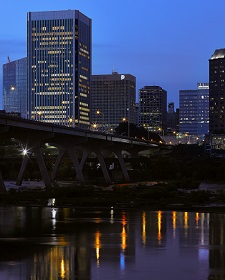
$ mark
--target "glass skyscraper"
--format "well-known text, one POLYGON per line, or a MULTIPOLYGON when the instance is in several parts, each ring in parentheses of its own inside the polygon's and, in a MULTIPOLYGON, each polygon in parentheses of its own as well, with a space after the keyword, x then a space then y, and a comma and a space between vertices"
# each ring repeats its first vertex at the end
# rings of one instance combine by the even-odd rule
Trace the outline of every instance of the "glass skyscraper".
POLYGON ((75 127, 87 128, 90 123, 90 89, 91 67, 91 40, 92 24, 91 19, 81 13, 77 10, 67 10, 63 11, 29 12, 27 16, 27 34, 28 80, 28 118, 41 121, 75 127))
POLYGON ((16 114, 20 115, 23 119, 27 117, 27 58, 24 58, 13 61, 7 63, 3 65, 3 108, 7 113, 16 114))
POLYGON ((179 90, 179 99, 180 109, 179 113, 180 117, 179 131, 184 134, 187 133, 190 135, 194 135, 199 136, 203 135, 208 134, 209 130, 209 83, 197 83, 197 90, 179 90))
POLYGON ((198 135, 208 134, 209 132, 209 83, 199 83, 197 84, 198 102, 198 135))

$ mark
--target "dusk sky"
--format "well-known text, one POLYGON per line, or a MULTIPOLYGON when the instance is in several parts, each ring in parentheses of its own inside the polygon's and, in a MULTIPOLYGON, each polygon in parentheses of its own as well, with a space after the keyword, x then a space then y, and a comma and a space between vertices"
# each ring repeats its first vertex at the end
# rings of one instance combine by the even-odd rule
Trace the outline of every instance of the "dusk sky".
POLYGON ((92 19, 92 31, 93 53, 92 74, 111 74, 112 70, 119 72, 136 76, 137 82, 137 90, 146 85, 159 85, 168 91, 168 102, 175 102, 175 107, 179 107, 179 89, 195 89, 198 82, 208 82, 208 60, 216 48, 225 48, 225 15, 225 0, 169 0, 143 0, 139 1, 131 0, 116 0, 112 1, 100 0, 60 0, 42 0, 36 1, 24 0, 16 1, 9 0, 1 2, 0 22, 2 27, 0 31, 0 41, 1 45, 0 52, 0 108, 2 108, 2 65, 7 62, 8 55, 12 61, 26 56, 26 22, 27 12, 34 11, 40 11, 76 9, 92 19))

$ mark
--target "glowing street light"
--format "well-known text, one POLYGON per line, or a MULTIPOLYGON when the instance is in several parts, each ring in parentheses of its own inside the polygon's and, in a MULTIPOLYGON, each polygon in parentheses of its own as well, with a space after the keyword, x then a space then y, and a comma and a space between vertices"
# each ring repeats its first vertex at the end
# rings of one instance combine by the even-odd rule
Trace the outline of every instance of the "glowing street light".
POLYGON ((40 111, 37 112, 38 118, 38 120, 41 121, 42 117, 42 112, 40 111))
POLYGON ((160 127, 159 126, 158 130, 160 134, 160 135, 164 136, 164 130, 160 127))
POLYGON ((28 155, 29 151, 27 148, 22 148, 21 153, 22 156, 24 156, 28 155))
POLYGON ((98 131, 98 125, 95 123, 91 125, 91 129, 95 131, 98 131))
POLYGON ((122 122, 125 122, 123 123, 127 122, 127 130, 128 128, 127 136, 130 137, 130 127, 129 116, 128 119, 125 117, 123 117, 122 120, 122 122))
MULTIPOLYGON (((103 133, 105 130, 105 125, 106 127, 105 121, 105 117, 104 113, 100 110, 98 110, 100 109, 96 110, 96 115, 101 116, 99 121, 98 121, 101 126, 103 133)), ((107 133, 109 133, 109 124, 107 124, 107 133)))

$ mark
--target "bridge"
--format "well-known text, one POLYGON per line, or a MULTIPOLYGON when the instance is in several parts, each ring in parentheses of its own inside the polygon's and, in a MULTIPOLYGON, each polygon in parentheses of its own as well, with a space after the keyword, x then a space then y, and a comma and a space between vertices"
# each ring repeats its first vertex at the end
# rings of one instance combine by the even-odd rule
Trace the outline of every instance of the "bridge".
MULTIPOLYGON (((68 153, 72 161, 76 174, 76 179, 83 185, 85 181, 82 170, 87 159, 91 152, 95 154, 100 164, 104 176, 105 182, 110 183, 111 181, 108 168, 104 159, 113 153, 118 160, 120 165, 124 180, 129 182, 130 180, 123 156, 125 150, 133 157, 137 157, 140 151, 158 148, 158 146, 149 142, 126 137, 119 136, 111 134, 106 134, 88 130, 63 126, 37 121, 29 120, 11 116, 6 114, 0 114, 0 145, 3 140, 8 139, 14 139, 22 145, 34 155, 37 161, 44 184, 46 188, 52 188, 61 161, 65 153, 68 153), (41 145, 46 144, 46 143, 57 148, 58 152, 53 171, 51 175, 48 174, 44 159, 41 150, 41 145)), ((24 154, 22 162, 16 182, 17 185, 21 185, 29 158, 29 154, 24 154)), ((0 189, 3 190, 5 189, 3 176, 0 169, 0 189)))

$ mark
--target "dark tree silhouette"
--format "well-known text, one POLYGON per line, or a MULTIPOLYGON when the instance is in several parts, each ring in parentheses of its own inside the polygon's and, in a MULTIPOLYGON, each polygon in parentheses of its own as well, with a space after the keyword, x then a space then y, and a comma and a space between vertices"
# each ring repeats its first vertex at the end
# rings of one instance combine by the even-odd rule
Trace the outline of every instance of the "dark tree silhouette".
POLYGON ((121 122, 118 127, 115 128, 115 134, 124 136, 128 136, 128 135, 133 138, 143 139, 155 142, 163 141, 162 140, 158 134, 154 132, 148 131, 143 127, 138 127, 136 124, 132 123, 125 122, 121 122))

